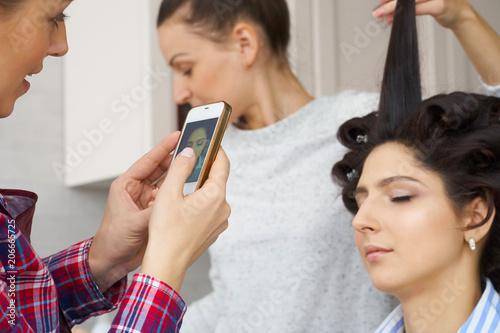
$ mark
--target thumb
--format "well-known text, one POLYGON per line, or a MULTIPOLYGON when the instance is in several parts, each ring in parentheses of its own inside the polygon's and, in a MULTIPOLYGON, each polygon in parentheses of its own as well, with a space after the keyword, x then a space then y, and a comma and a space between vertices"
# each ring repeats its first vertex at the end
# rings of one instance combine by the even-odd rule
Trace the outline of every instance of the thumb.
POLYGON ((186 181, 189 176, 192 172, 194 168, 196 159, 194 152, 192 148, 185 148, 175 159, 170 169, 169 170, 164 182, 159 190, 165 189, 165 191, 169 193, 169 196, 183 196, 183 188, 186 181))

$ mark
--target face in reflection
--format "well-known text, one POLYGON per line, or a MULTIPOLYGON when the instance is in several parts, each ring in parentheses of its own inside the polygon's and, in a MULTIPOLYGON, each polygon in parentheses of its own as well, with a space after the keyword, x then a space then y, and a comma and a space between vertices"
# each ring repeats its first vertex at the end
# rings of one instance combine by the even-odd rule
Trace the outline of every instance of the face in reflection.
POLYGON ((208 143, 207 138, 207 134, 205 128, 201 127, 193 131, 190 136, 188 140, 187 147, 189 147, 193 149, 195 153, 197 160, 201 154, 208 143))

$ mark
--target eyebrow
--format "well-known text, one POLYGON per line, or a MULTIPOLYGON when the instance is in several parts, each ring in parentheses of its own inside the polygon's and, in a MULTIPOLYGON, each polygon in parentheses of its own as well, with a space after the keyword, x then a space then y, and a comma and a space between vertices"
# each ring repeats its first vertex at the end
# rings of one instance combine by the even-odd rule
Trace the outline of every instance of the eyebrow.
MULTIPOLYGON (((173 64, 175 59, 180 56, 187 55, 187 53, 185 52, 180 52, 182 53, 175 54, 171 59, 169 62, 170 67, 171 67, 175 66, 173 64)), ((71 1, 73 0, 69 0, 71 1)))
MULTIPOLYGON (((425 186, 422 182, 412 177, 408 176, 393 176, 395 177, 391 177, 383 179, 378 182, 376 186, 378 188, 382 188, 387 186, 395 182, 401 181, 405 181, 416 182, 425 186)), ((368 192, 366 188, 362 187, 359 187, 352 193, 353 197, 361 193, 366 193, 368 192)))

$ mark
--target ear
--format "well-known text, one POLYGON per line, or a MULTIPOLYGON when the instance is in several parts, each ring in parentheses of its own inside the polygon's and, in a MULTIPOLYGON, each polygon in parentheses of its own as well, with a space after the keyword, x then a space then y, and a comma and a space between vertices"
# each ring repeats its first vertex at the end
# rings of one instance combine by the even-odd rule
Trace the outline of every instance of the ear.
POLYGON ((231 37, 237 48, 237 50, 242 60, 243 66, 247 68, 251 67, 256 61, 258 53, 260 49, 260 36, 256 30, 253 26, 249 24, 244 22, 240 22, 235 25, 232 32, 231 37))
POLYGON ((467 205, 464 212, 465 212, 464 220, 465 224, 464 227, 471 230, 464 230, 464 239, 467 244, 470 238, 474 238, 476 243, 480 243, 484 239, 485 239, 490 229, 496 213, 495 207, 489 219, 482 225, 480 225, 488 215, 488 204, 482 197, 478 197, 467 205), (474 227, 474 229, 469 229, 474 227))

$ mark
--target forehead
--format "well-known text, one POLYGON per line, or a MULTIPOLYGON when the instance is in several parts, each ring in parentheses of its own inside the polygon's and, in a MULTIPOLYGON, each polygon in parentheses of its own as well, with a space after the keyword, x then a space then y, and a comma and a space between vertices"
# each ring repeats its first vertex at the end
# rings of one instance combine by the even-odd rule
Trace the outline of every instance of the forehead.
POLYGON ((42 14, 49 13, 53 14, 54 12, 64 10, 73 0, 25 0, 19 2, 19 4, 12 8, 12 13, 16 13, 20 14, 29 12, 34 15, 38 15, 42 14))
POLYGON ((206 136, 206 130, 203 128, 199 128, 195 130, 194 130, 190 136, 190 138, 198 138, 206 136))
POLYGON ((443 183, 440 176, 436 173, 431 171, 425 167, 416 159, 414 150, 398 143, 386 143, 375 148, 369 155, 365 162, 359 182, 358 187, 367 187, 375 186, 381 181, 389 178, 401 176, 414 178, 429 187, 443 188, 443 183))
POLYGON ((158 35, 160 47, 163 53, 166 55, 170 53, 193 50, 198 48, 206 43, 210 42, 210 40, 196 33, 185 23, 175 20, 177 21, 167 21, 158 28, 158 35))
POLYGON ((377 147, 370 153, 365 162, 363 169, 362 175, 369 176, 379 175, 382 173, 393 174, 391 175, 400 174, 403 170, 411 173, 415 173, 419 167, 412 150, 400 144, 394 143, 386 143, 377 147))
POLYGON ((375 148, 369 155, 363 167, 363 170, 358 184, 358 188, 377 188, 381 181, 394 177, 400 176, 413 178, 421 183, 432 193, 439 195, 446 195, 444 179, 438 173, 430 170, 424 166, 416 159, 414 150, 398 143, 387 143, 375 148))

